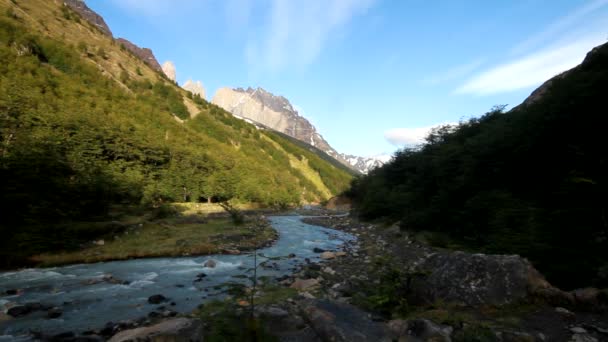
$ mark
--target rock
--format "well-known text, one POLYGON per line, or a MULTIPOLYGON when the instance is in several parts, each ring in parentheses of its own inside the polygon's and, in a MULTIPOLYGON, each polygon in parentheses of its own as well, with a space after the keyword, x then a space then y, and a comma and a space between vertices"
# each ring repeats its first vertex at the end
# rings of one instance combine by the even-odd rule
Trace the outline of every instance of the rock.
POLYGON ((51 319, 57 318, 61 316, 64 313, 57 307, 52 307, 47 313, 47 317, 51 319))
POLYGON ((572 291, 576 304, 581 306, 588 307, 592 307, 598 305, 598 296, 600 292, 597 288, 582 288, 584 289, 579 289, 572 291))
POLYGON ((285 317, 289 315, 289 313, 285 310, 279 307, 275 306, 271 306, 269 307, 263 307, 258 309, 258 312, 263 316, 276 318, 279 317, 285 317))
POLYGON ((109 37, 112 37, 112 33, 110 29, 102 17, 94 11, 89 8, 84 1, 78 0, 64 0, 63 3, 82 16, 83 18, 109 37))
POLYGON ((8 309, 6 313, 10 316, 15 317, 19 317, 24 316, 30 313, 32 310, 29 306, 25 305, 17 305, 8 309))
POLYGON ((203 273, 200 273, 196 275, 196 278, 203 278, 207 277, 207 274, 203 273))
POLYGON ((562 307, 556 307, 555 310, 558 313, 564 316, 569 318, 573 318, 575 315, 574 313, 562 307))
POLYGON ((322 253, 321 252, 320 258, 325 260, 334 259, 336 257, 336 253, 327 251, 322 253))
POLYGON ((99 240, 97 240, 93 241, 94 244, 100 246, 106 245, 105 244, 105 240, 101 239, 99 240))
POLYGON ((598 342, 598 340, 594 337, 588 334, 574 334, 571 338, 570 342, 598 342))
POLYGON ((383 324, 370 320, 367 313, 349 304, 343 303, 338 303, 325 300, 311 300, 304 303, 302 309, 302 313, 304 317, 323 341, 333 341, 337 342, 346 341, 358 342, 359 341, 391 341, 389 330, 383 324))
POLYGON ((176 69, 174 64, 170 61, 166 61, 162 66, 162 70, 164 73, 170 80, 175 81, 176 79, 176 69))
POLYGON ((554 289, 532 265, 529 261, 516 255, 495 255, 473 254, 461 252, 440 252, 431 255, 422 261, 416 269, 420 274, 411 280, 411 294, 407 299, 413 304, 425 304, 432 303, 438 300, 467 305, 503 305, 535 296, 542 290, 554 289))
POLYGON ((587 333, 587 330, 581 327, 574 327, 570 328, 570 331, 574 333, 582 334, 587 333))
POLYGON ((325 273, 332 275, 336 274, 336 271, 334 270, 330 267, 326 267, 321 270, 325 273))
POLYGON ((299 291, 305 291, 313 289, 319 286, 320 285, 318 280, 313 278, 309 279, 303 279, 297 278, 291 285, 290 287, 295 289, 299 291))
POLYGON ((157 295, 153 295, 148 298, 148 303, 153 304, 158 304, 167 301, 168 299, 164 296, 160 294, 155 294, 157 295))
POLYGON ((121 44, 132 53, 147 64, 147 65, 151 67, 157 71, 162 72, 162 68, 157 60, 154 55, 151 49, 147 48, 142 48, 133 43, 126 39, 122 38, 119 38, 115 40, 120 44, 121 44))
POLYGON ((337 257, 342 257, 347 255, 347 253, 343 251, 338 251, 340 252, 336 252, 335 255, 337 257))
POLYGON ((314 249, 313 247, 313 252, 316 253, 321 253, 325 252, 325 250, 317 247, 315 247, 314 249))
POLYGON ((13 317, 9 315, 4 313, 5 312, 0 311, 0 323, 11 320, 13 317))
POLYGON ((217 262, 215 260, 211 259, 204 261, 203 267, 210 268, 215 268, 217 264, 217 262))
POLYGON ((241 253, 240 250, 234 249, 228 249, 224 250, 225 255, 226 254, 233 255, 239 255, 241 253))
POLYGON ((201 81, 197 81, 195 82, 189 79, 182 86, 182 88, 186 90, 191 92, 192 94, 199 95, 202 99, 206 99, 206 92, 204 86, 203 86, 201 81))
POLYGON ((396 336, 396 339, 400 339, 405 336, 408 337, 414 337, 426 341, 451 342, 451 335, 453 331, 453 327, 438 324, 426 319, 415 319, 404 322, 402 320, 398 320, 389 322, 389 327, 393 333, 397 332, 402 334, 396 336), (405 331, 405 335, 403 335, 404 329, 405 331))
POLYGON ((291 254, 288 254, 288 258, 295 258, 296 256, 297 255, 293 253, 289 253, 291 254))
POLYGON ((174 318, 149 327, 145 327, 122 331, 111 338, 109 342, 147 341, 156 342, 178 342, 203 341, 203 329, 201 321, 196 319, 182 318, 174 318))
POLYGON ((17 289, 10 289, 5 291, 5 294, 11 296, 19 294, 19 290, 17 289))

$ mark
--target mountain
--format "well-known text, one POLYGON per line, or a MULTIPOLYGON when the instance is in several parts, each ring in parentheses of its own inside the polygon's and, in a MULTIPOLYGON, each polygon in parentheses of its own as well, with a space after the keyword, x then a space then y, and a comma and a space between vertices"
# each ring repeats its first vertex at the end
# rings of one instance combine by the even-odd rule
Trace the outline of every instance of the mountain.
POLYGON ((372 168, 381 164, 381 162, 372 158, 349 156, 338 153, 317 131, 315 126, 302 116, 298 112, 284 96, 277 96, 259 87, 255 89, 250 87, 246 89, 240 88, 220 88, 213 97, 212 102, 238 117, 251 120, 295 138, 319 149, 344 164, 361 173, 366 173, 372 168))
POLYGON ((137 57, 148 64, 151 68, 159 72, 163 72, 162 68, 153 53, 151 49, 147 48, 142 48, 133 43, 126 39, 122 38, 117 38, 116 41, 120 44, 122 44, 125 48, 131 52, 137 57))
POLYGON ((170 80, 175 81, 176 81, 176 68, 172 61, 166 61, 162 66, 161 68, 164 73, 170 80))
MULTIPOLYGON (((110 29, 103 18, 98 14, 89 8, 83 0, 64 0, 63 3, 68 6, 77 13, 83 18, 109 37, 113 37, 112 33, 110 29)), ((70 15, 64 12, 64 17, 70 15)))
POLYGON ((205 89, 202 84, 202 82, 198 81, 187 80, 182 86, 182 88, 186 90, 191 92, 191 93, 199 96, 203 99, 206 99, 206 93, 205 89))
POLYGON ((364 174, 367 174, 374 169, 380 167, 390 160, 390 156, 383 155, 371 157, 364 157, 352 155, 341 153, 338 159, 346 161, 347 164, 351 166, 356 170, 364 174))
POLYGON ((607 263, 608 237, 606 214, 608 210, 608 136, 605 131, 606 96, 605 91, 608 87, 608 43, 591 50, 580 65, 553 78, 539 87, 520 105, 507 112, 499 106, 478 118, 433 132, 421 148, 400 151, 390 162, 357 180, 349 191, 357 214, 367 219, 385 219, 400 223, 405 230, 424 231, 438 245, 474 250, 484 253, 519 254, 531 260, 550 282, 564 288, 589 286, 606 287, 608 283, 607 263))
POLYGON ((161 210, 167 203, 184 202, 230 201, 258 206, 283 208, 302 203, 318 203, 339 194, 348 187, 353 175, 314 152, 270 130, 257 127, 234 117, 228 112, 177 86, 92 23, 63 2, 42 0, 16 1, 0 0, 0 106, 0 224, 0 267, 9 265, 24 256, 51 250, 68 249, 101 235, 112 233, 89 223, 110 220, 114 215, 130 210, 161 210))

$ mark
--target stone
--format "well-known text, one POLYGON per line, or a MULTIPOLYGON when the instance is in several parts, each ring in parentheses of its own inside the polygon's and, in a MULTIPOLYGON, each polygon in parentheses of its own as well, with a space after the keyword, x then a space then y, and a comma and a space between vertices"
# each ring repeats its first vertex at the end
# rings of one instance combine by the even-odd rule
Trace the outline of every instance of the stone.
POLYGON ((577 333, 572 336, 570 341, 573 342, 598 342, 598 340, 594 337, 588 334, 579 334, 577 333))
POLYGON ((460 304, 475 306, 480 305, 502 305, 515 302, 536 296, 543 290, 554 289, 532 265, 529 261, 516 255, 496 255, 474 254, 459 252, 437 252, 428 256, 416 266, 417 276, 411 279, 411 291, 408 301, 415 305, 433 303, 438 300, 460 304))
POLYGON ((317 247, 315 247, 314 249, 313 247, 313 252, 316 253, 321 253, 325 252, 325 250, 317 247))
POLYGON ((203 328, 202 323, 199 319, 179 318, 173 318, 149 327, 144 327, 123 331, 113 336, 109 341, 110 342, 146 341, 157 342, 180 342, 203 341, 203 328))
POLYGON ((168 300, 166 297, 161 294, 155 294, 157 295, 153 295, 148 298, 148 303, 153 304, 158 304, 164 302, 168 300))
POLYGON ((340 252, 336 252, 335 255, 337 257, 343 257, 347 255, 347 253, 343 251, 338 251, 340 252))
POLYGON ((326 267, 321 270, 325 273, 332 275, 336 274, 336 271, 334 270, 330 267, 326 267))
POLYGON ((32 309, 26 305, 17 305, 8 309, 6 313, 10 316, 15 317, 19 317, 24 316, 28 314, 32 311, 32 309))
POLYGON ((564 316, 571 318, 575 316, 576 315, 572 312, 562 307, 556 307, 555 310, 558 313, 564 316))
POLYGON ((0 311, 0 323, 7 321, 9 321, 13 319, 13 317, 9 315, 4 313, 5 312, 0 311))
POLYGON ((336 257, 336 253, 327 251, 320 254, 320 258, 325 260, 334 259, 336 257))
MULTIPOLYGON (((438 324, 426 319, 415 319, 407 321, 406 336, 415 337, 425 341, 447 342, 451 342, 451 335, 453 331, 453 327, 438 324)), ((402 337, 404 335, 400 335, 398 338, 402 337)))
POLYGON ((51 319, 54 319, 59 317, 64 313, 57 307, 52 307, 47 313, 47 317, 51 319))
POLYGON ((587 330, 581 327, 574 327, 570 328, 570 331, 574 333, 582 334, 587 333, 587 330))
POLYGON ((203 267, 210 268, 215 268, 217 264, 217 262, 215 260, 211 259, 204 261, 203 267))
POLYGON ((105 240, 101 239, 99 240, 95 240, 94 243, 96 245, 101 246, 105 245, 105 240))
POLYGON ((258 312, 263 316, 271 317, 275 318, 280 317, 285 317, 289 315, 289 313, 285 310, 279 307, 275 306, 272 306, 268 307, 263 307, 258 309, 258 312))
POLYGON ((598 304, 598 296, 600 292, 597 288, 584 288, 571 291, 577 304, 583 306, 587 306, 591 307, 598 304))
POLYGON ((290 287, 295 289, 299 291, 305 291, 310 290, 316 288, 320 285, 318 280, 313 278, 309 279, 304 279, 296 278, 290 287))
POLYGON ((309 300, 304 303, 302 309, 302 313, 304 317, 310 324, 319 337, 324 341, 346 342, 347 341, 357 342, 370 341, 386 342, 391 341, 390 333, 384 324, 372 321, 369 317, 367 313, 352 305, 344 303, 339 303, 326 300, 309 300))

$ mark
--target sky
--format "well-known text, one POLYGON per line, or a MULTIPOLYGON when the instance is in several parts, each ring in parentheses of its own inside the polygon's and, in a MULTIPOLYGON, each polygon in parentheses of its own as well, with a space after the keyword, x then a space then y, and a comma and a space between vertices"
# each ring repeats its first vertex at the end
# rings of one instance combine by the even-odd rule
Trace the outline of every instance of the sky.
POLYGON ((203 81, 209 101, 219 87, 261 87, 277 95, 285 96, 303 116, 313 123, 326 140, 339 152, 363 156, 390 154, 402 147, 419 144, 432 127, 481 116, 496 105, 516 106, 546 80, 580 63, 588 51, 608 40, 608 0, 512 0, 506 1, 462 0, 148 0, 85 0, 89 6, 104 17, 116 37, 123 37, 142 47, 151 48, 160 63, 170 60, 176 65, 178 82, 182 84, 189 79, 203 81))

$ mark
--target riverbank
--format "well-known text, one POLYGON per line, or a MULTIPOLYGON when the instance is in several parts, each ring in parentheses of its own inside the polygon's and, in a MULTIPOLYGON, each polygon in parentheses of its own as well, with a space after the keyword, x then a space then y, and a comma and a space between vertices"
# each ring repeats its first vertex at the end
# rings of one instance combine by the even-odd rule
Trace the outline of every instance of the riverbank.
POLYGON ((140 258, 189 256, 217 254, 238 254, 242 252, 270 245, 277 239, 278 235, 263 216, 246 216, 243 223, 235 224, 232 219, 225 217, 208 218, 206 215, 194 214, 189 215, 142 222, 126 226, 122 232, 104 238, 100 238, 83 245, 80 249, 68 251, 41 254, 33 256, 29 259, 38 267, 45 267, 81 263, 89 263, 140 258))

